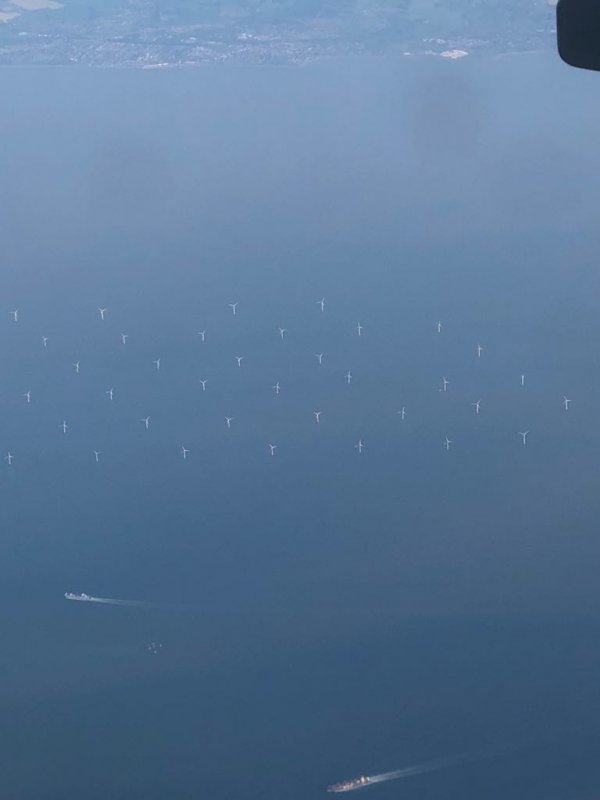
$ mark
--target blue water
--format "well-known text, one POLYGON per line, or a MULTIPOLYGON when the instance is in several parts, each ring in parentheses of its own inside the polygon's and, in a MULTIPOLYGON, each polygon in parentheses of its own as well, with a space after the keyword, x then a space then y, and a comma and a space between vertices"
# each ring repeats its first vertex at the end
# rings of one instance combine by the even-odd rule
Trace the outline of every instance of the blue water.
POLYGON ((484 62, 347 61, 296 69, 221 68, 171 73, 5 69, 0 76, 6 114, 0 132, 0 356, 0 449, 16 459, 0 468, 1 733, 3 796, 25 800, 84 794, 88 799, 319 798, 331 782, 469 751, 515 751, 365 790, 379 798, 556 798, 593 796, 600 776, 597 673, 600 665, 597 408, 600 401, 597 220, 600 119, 597 77, 571 71, 547 55, 484 62), (64 591, 157 603, 160 607, 137 608, 66 602, 64 591), (524 448, 519 430, 531 430, 524 448))

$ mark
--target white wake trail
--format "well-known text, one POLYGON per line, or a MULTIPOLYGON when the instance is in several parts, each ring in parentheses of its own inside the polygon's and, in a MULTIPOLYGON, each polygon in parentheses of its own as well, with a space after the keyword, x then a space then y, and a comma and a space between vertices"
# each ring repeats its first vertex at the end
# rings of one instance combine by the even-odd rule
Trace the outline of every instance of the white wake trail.
POLYGON ((461 763, 481 758, 481 755, 465 754, 456 756, 438 759, 421 764, 394 771, 383 773, 369 777, 369 783, 376 783, 388 781, 426 773, 452 766, 461 763))
POLYGON ((157 607, 157 604, 143 601, 112 598, 104 598, 91 596, 88 602, 134 607, 157 607))
POLYGON ((112 598, 99 597, 82 594, 65 593, 65 598, 68 600, 79 602, 93 603, 142 608, 164 608, 160 604, 137 600, 131 600, 112 598))
POLYGON ((526 745, 524 743, 505 746, 488 751, 482 751, 459 754, 454 756, 441 758, 393 771, 368 776, 364 775, 350 780, 330 785, 327 791, 336 793, 341 792, 346 792, 367 787, 373 784, 400 779, 412 776, 428 773, 461 764, 497 757, 519 751, 526 745))

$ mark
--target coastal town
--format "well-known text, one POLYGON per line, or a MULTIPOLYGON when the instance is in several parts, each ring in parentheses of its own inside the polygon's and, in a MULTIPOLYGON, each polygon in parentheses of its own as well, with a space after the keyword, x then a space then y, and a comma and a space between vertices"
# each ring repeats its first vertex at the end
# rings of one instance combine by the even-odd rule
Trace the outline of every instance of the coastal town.
POLYGON ((109 2, 72 0, 0 0, 0 66, 50 65, 59 66, 76 65, 102 67, 183 68, 215 62, 303 65, 318 60, 362 54, 457 59, 467 56, 484 57, 551 49, 554 45, 554 10, 543 0, 525 4, 514 1, 493 5, 479 1, 471 3, 406 0, 325 0, 307 4, 292 0, 277 3, 263 0, 233 4, 220 0, 190 3, 185 0, 172 4, 168 14, 151 0, 113 0, 109 2))

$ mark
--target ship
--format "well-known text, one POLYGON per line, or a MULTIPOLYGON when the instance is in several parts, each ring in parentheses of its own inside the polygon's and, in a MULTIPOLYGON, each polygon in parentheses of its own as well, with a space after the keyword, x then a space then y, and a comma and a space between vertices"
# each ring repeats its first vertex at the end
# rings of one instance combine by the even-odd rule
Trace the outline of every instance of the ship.
POLYGON ((86 601, 91 601, 92 597, 84 593, 78 594, 71 593, 66 591, 64 595, 67 600, 86 601))
POLYGON ((361 776, 353 779, 333 784, 327 787, 328 792, 336 793, 347 792, 366 787, 373 781, 369 776, 361 776))

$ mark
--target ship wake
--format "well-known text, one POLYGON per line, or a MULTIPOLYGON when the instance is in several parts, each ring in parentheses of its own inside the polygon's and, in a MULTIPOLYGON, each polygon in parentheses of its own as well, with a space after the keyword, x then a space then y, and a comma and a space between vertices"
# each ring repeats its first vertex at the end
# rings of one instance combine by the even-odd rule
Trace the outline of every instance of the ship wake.
POLYGON ((133 600, 114 598, 99 597, 86 595, 76 595, 68 594, 65 595, 67 599, 82 602, 104 604, 122 606, 144 608, 160 608, 161 606, 155 603, 138 600, 133 600))
POLYGON ((346 792, 370 786, 376 784, 428 773, 458 765, 508 754, 520 750, 524 745, 514 744, 486 752, 477 752, 465 753, 433 760, 393 771, 366 776, 331 785, 327 790, 331 792, 346 792))
POLYGON ((435 760, 397 770, 369 776, 369 784, 389 781, 431 772, 462 763, 482 757, 474 754, 463 754, 452 757, 442 758, 435 760))

